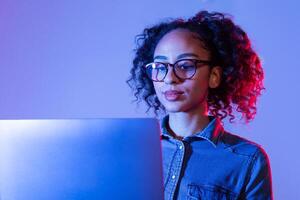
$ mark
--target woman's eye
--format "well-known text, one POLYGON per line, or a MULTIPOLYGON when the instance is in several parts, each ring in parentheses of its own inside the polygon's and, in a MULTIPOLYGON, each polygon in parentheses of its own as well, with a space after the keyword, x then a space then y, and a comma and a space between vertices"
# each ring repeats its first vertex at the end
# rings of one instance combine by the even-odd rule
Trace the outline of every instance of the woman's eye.
POLYGON ((165 71, 166 69, 166 67, 165 66, 161 64, 162 65, 157 65, 155 68, 155 70, 160 71, 165 71))
POLYGON ((193 64, 181 64, 183 65, 179 65, 179 69, 184 70, 188 70, 186 71, 191 70, 195 67, 194 66, 193 64))

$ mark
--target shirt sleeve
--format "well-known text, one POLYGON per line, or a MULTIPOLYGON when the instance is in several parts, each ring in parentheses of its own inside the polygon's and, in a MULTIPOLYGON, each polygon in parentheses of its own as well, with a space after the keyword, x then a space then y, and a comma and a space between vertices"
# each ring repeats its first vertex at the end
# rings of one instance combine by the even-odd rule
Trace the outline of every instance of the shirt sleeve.
POLYGON ((245 199, 250 200, 271 200, 273 199, 272 186, 272 182, 270 164, 268 157, 264 150, 260 147, 256 152, 254 157, 253 158, 252 162, 252 166, 249 171, 250 171, 249 177, 245 188, 245 199))

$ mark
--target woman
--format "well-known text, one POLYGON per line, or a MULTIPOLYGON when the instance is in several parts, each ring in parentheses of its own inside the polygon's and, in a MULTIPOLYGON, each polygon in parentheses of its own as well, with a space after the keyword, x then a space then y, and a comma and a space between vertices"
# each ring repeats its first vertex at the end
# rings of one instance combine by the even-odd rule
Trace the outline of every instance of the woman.
POLYGON ((254 118, 256 113, 256 101, 263 88, 263 72, 259 58, 252 48, 246 33, 229 18, 221 13, 202 11, 188 20, 180 19, 162 23, 146 29, 137 38, 137 47, 130 78, 128 81, 138 101, 144 100, 150 108, 153 108, 157 116, 162 113, 166 114, 161 121, 163 157, 164 189, 165 199, 272 199, 271 173, 268 158, 263 149, 258 145, 245 139, 224 131, 221 120, 229 116, 231 123, 236 117, 235 109, 247 123, 254 118))

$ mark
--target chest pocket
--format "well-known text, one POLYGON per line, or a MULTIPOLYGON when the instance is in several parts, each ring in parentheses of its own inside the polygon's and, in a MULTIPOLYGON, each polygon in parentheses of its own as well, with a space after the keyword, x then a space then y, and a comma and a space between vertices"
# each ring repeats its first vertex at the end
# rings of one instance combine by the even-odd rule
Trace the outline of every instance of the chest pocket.
POLYGON ((188 187, 188 200, 233 200, 237 199, 236 194, 227 189, 223 188, 219 186, 209 185, 201 185, 189 184, 188 187))

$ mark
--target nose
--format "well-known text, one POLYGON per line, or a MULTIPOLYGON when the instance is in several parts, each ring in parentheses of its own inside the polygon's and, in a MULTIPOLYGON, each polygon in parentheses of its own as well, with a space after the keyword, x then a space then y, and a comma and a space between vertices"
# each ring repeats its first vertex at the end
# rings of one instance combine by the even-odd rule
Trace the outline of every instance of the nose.
POLYGON ((167 84, 173 84, 179 82, 179 80, 177 76, 175 75, 174 70, 174 66, 170 64, 168 64, 168 71, 164 79, 164 82, 167 84))

